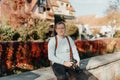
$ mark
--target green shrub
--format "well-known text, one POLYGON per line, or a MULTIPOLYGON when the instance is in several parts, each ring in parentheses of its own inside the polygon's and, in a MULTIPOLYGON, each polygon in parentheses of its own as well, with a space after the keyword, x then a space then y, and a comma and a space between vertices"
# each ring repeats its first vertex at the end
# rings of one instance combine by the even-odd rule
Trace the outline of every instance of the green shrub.
POLYGON ((116 30, 115 34, 114 35, 115 38, 120 38, 120 30, 116 30))
POLYGON ((0 27, 0 40, 5 41, 11 40, 14 34, 14 29, 10 28, 12 27, 6 24, 2 24, 0 27))
POLYGON ((66 34, 70 36, 74 39, 77 39, 79 35, 78 28, 75 24, 74 22, 70 21, 68 22, 66 22, 66 34))
POLYGON ((36 28, 35 28, 38 34, 40 39, 44 40, 47 39, 46 35, 49 31, 49 26, 50 24, 48 22, 42 21, 39 20, 36 25, 36 28))
MULTIPOLYGON (((22 27, 15 29, 10 26, 6 24, 0 26, 0 36, 1 40, 5 41, 9 41, 7 40, 12 41, 10 40, 20 41, 35 40, 44 40, 48 39, 47 33, 48 35, 49 31, 49 28, 50 24, 48 22, 40 20, 41 19, 33 19, 34 24, 32 26, 28 27, 22 27)), ((69 21, 69 22, 64 23, 66 24, 66 34, 70 36, 74 39, 77 39, 79 35, 77 26, 76 26, 74 22, 69 21)))
POLYGON ((33 40, 44 40, 48 38, 46 35, 49 31, 49 23, 44 21, 42 21, 38 19, 36 20, 35 18, 34 23, 34 25, 30 27, 22 27, 15 29, 10 26, 6 24, 2 24, 0 27, 0 40, 5 41, 9 41, 14 40, 18 41, 33 40))

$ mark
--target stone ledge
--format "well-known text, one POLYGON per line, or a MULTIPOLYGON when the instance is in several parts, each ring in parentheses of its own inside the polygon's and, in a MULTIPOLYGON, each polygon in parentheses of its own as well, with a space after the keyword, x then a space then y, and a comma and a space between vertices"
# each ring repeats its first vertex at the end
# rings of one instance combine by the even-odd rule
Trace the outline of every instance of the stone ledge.
POLYGON ((120 52, 114 52, 116 53, 102 55, 94 57, 93 57, 86 59, 81 60, 81 66, 79 66, 83 69, 87 69, 87 70, 96 68, 107 64, 111 63, 115 61, 120 60, 120 52))
MULTIPOLYGON (((89 72, 100 80, 115 80, 116 77, 120 76, 120 52, 115 52, 117 53, 102 55, 103 56, 98 56, 87 59, 81 60, 81 68, 86 69, 88 69, 89 72)), ((0 80, 56 80, 56 78, 51 68, 52 67, 49 67, 45 68, 36 70, 23 73, 15 75, 8 76, 4 77, 1 77, 0 80)))

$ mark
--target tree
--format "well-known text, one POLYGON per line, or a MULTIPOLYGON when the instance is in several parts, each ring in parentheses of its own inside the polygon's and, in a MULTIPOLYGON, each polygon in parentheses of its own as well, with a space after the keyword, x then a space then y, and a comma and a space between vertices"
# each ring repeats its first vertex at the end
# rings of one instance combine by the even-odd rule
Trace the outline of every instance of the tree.
POLYGON ((108 25, 114 26, 118 26, 120 22, 119 20, 120 12, 120 5, 119 7, 120 1, 118 0, 114 0, 116 1, 110 1, 109 4, 108 8, 106 10, 106 15, 107 13, 106 19, 108 22, 107 21, 108 25))
POLYGON ((65 22, 65 19, 63 15, 59 15, 55 14, 54 16, 55 20, 54 19, 55 24, 58 22, 62 21, 65 22))
POLYGON ((115 0, 117 1, 111 1, 110 0, 109 5, 106 11, 107 14, 111 13, 118 12, 120 11, 119 4, 120 3, 119 0, 115 0))

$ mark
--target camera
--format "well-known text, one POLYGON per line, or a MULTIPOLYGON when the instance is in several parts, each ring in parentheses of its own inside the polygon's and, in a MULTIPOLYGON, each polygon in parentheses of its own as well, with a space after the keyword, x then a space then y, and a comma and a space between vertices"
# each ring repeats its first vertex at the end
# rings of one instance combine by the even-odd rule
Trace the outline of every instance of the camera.
POLYGON ((70 61, 73 62, 72 66, 71 67, 74 71, 78 73, 82 71, 82 69, 80 69, 80 68, 77 64, 77 60, 73 59, 70 61))

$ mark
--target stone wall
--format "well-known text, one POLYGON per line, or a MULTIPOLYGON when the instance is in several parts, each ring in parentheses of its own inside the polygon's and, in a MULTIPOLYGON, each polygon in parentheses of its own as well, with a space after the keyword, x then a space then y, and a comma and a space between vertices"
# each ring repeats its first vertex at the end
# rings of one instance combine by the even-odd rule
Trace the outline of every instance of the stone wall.
POLYGON ((96 77, 100 80, 116 80, 116 78, 120 76, 120 52, 117 52, 113 54, 108 54, 101 56, 91 57, 93 58, 83 60, 83 61, 82 65, 84 65, 80 67, 85 68, 96 77))
MULTIPOLYGON (((81 77, 85 78, 83 79, 86 80, 92 80, 94 79, 89 79, 92 77, 90 76, 95 77, 99 80, 119 80, 120 74, 120 52, 115 52, 117 53, 110 54, 106 54, 102 56, 98 56, 94 57, 81 60, 81 69, 85 70, 86 68, 87 73, 89 73, 90 74, 89 77, 86 73, 86 76, 85 73, 83 77, 81 73, 81 77)), ((27 72, 21 74, 13 75, 5 77, 1 77, 0 80, 19 80, 17 79, 21 80, 25 79, 23 80, 57 80, 51 68, 52 67, 48 67, 46 68, 38 69, 33 71, 27 72)))
MULTIPOLYGON (((90 76, 95 77, 99 80, 118 80, 118 79, 120 76, 120 52, 116 52, 118 53, 110 54, 106 54, 102 56, 98 56, 86 59, 81 60, 81 69, 85 70, 86 68, 87 72, 88 73, 93 75, 89 76, 87 74, 83 77, 84 76, 80 76, 84 78, 84 80, 91 80, 93 79, 89 79, 92 77, 90 76)), ((49 66, 48 68, 42 69, 40 69, 32 72, 40 75, 42 76, 35 78, 35 80, 57 80, 51 68, 49 66)))

